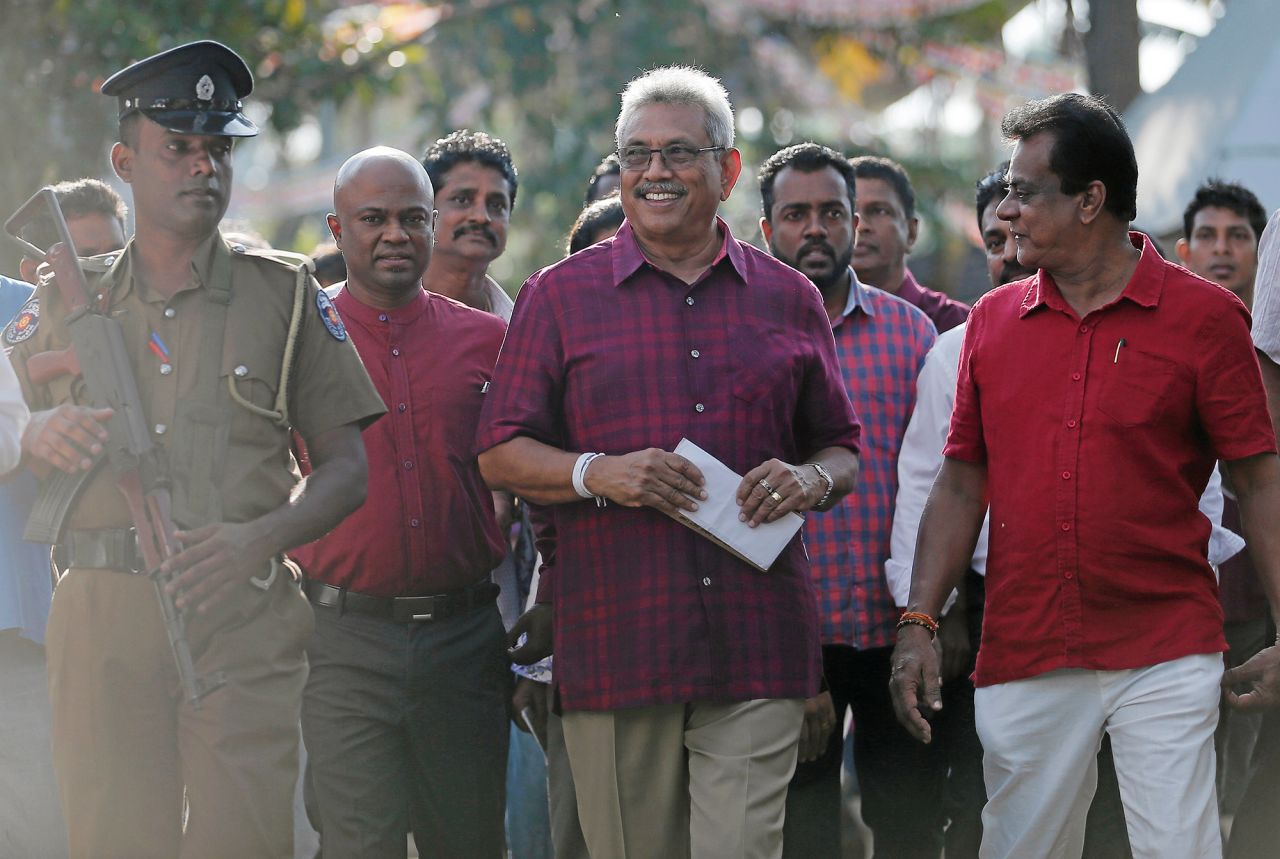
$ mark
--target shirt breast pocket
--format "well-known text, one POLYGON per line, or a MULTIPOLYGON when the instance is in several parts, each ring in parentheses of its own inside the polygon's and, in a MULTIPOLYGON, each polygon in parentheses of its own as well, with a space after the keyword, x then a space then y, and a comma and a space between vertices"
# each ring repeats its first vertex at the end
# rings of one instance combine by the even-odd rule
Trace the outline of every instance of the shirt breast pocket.
POLYGON ((232 436, 236 438, 252 437, 261 431, 263 420, 275 424, 280 418, 276 402, 280 377, 278 364, 259 363, 255 364, 225 358, 219 384, 228 386, 233 403, 232 436))
POLYGON ((1169 391, 1176 379, 1177 364, 1171 360, 1135 349, 1121 347, 1118 351, 1118 358, 1112 363, 1104 366, 1102 383, 1098 406, 1099 410, 1119 425, 1129 427, 1145 425, 1159 420, 1163 413, 1169 391))

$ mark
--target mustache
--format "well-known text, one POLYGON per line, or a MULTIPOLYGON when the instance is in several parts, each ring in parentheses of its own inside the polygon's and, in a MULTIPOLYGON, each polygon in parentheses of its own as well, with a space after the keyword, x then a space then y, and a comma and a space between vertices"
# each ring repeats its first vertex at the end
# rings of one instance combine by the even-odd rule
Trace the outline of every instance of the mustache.
POLYGON ((797 260, 811 251, 816 250, 834 258, 836 254, 834 247, 828 242, 820 240, 813 240, 802 245, 798 250, 796 254, 797 260))
POLYGON ((640 198, 650 193, 666 193, 683 194, 687 193, 687 188, 680 183, 672 182, 649 182, 639 184, 633 193, 635 197, 640 198))
POLYGON ((496 246, 498 240, 496 236, 490 228, 482 224, 478 225, 464 225, 457 228, 453 233, 453 239, 456 240, 466 235, 474 233, 480 235, 492 244, 496 246))

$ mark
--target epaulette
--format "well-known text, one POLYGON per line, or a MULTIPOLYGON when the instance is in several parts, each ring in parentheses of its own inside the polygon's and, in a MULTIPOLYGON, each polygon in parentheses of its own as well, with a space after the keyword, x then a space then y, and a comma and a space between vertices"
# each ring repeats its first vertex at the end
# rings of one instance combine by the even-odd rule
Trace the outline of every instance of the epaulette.
POLYGON ((245 257, 269 260, 286 266, 293 270, 305 268, 309 274, 314 274, 314 262, 308 255, 271 248, 260 249, 248 247, 238 243, 228 243, 233 255, 245 257))

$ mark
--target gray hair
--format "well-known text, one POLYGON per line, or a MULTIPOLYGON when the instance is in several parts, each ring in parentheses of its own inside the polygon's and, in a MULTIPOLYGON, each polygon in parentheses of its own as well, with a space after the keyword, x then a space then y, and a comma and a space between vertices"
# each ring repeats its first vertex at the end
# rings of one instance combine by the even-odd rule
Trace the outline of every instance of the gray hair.
POLYGON ((650 70, 628 84, 621 97, 621 107, 615 128, 616 145, 622 147, 623 136, 637 110, 651 104, 691 105, 701 108, 705 117, 704 127, 712 145, 732 148, 734 141, 734 127, 733 112, 727 92, 719 80, 699 69, 686 66, 667 66, 650 70))

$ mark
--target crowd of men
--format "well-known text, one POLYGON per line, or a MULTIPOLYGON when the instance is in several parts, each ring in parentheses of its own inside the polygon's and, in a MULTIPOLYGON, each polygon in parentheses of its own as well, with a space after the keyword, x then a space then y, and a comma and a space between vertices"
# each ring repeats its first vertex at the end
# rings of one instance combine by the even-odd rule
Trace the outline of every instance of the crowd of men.
POLYGON ((127 238, 125 202, 96 179, 53 186, 88 289, 77 299, 51 218, 27 224, 21 280, 0 278, 0 469, 11 473, 0 494, 0 855, 31 857, 293 857, 308 826, 325 858, 406 856, 477 857, 839 857, 849 836, 841 781, 847 747, 876 857, 1195 857, 1274 855, 1280 753, 1280 650, 1272 645, 1280 599, 1280 237, 1249 190, 1212 179, 1190 201, 1174 265, 1133 222, 1138 165, 1122 121, 1100 98, 1068 94, 1027 103, 1004 118, 1013 156, 976 183, 975 211, 992 289, 972 308, 921 285, 907 264, 920 229, 911 179, 898 163, 802 142, 759 166, 761 251, 717 215, 743 172, 728 92, 710 74, 679 66, 645 72, 622 92, 613 152, 593 174, 563 260, 530 276, 513 301, 487 271, 504 250, 519 177, 506 144, 483 132, 456 130, 417 156, 383 146, 353 154, 337 172, 329 224, 341 273, 322 287, 313 261, 220 232, 232 188, 232 141, 258 131, 241 109, 253 80, 241 57, 216 42, 195 42, 126 67, 101 85, 121 110, 112 168, 132 188, 134 235, 127 238), (118 335, 130 401, 90 368, 90 323, 118 335), (771 563, 751 563, 742 546, 797 519, 804 522, 771 563), (713 540, 686 520, 727 500, 738 515, 713 540), (674 450, 687 439, 735 474, 729 482, 674 450))

